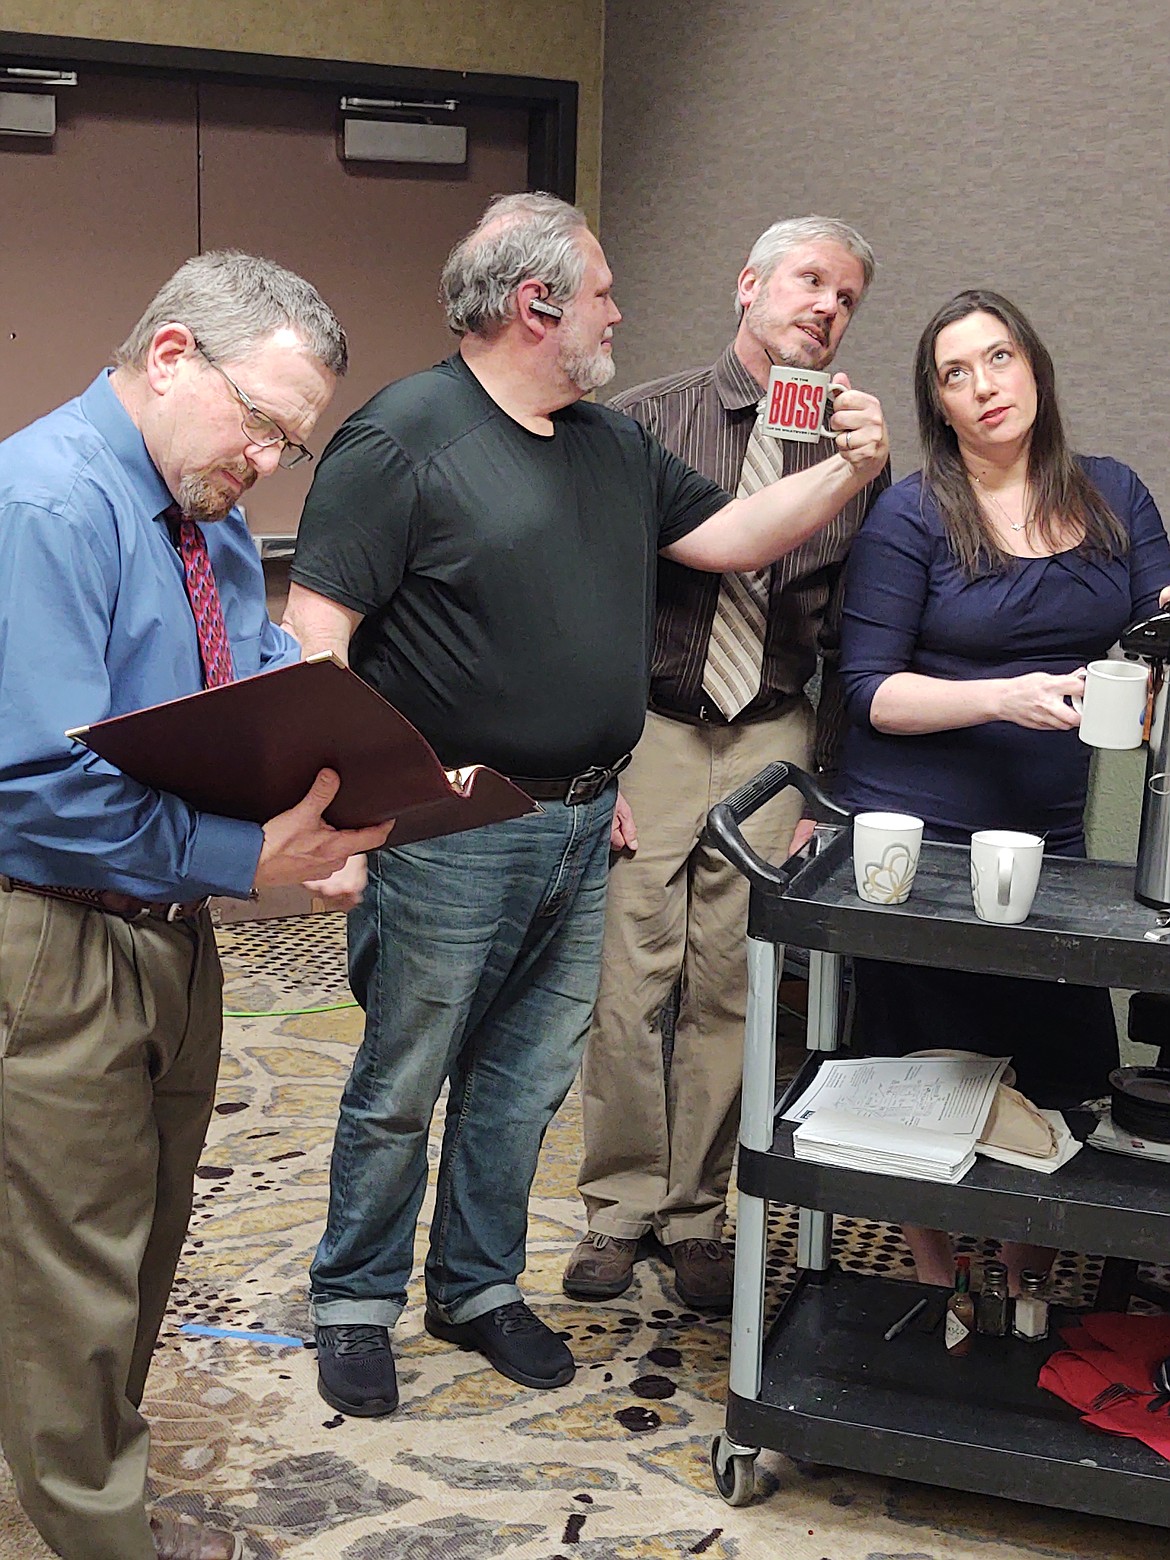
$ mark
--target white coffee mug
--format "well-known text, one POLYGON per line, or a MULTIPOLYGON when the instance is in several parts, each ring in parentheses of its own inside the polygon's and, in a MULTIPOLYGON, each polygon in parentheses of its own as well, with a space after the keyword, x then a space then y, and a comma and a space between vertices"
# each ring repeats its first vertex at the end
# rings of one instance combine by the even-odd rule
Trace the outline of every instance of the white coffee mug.
POLYGON ((1148 674, 1147 667, 1130 662, 1105 659, 1088 664, 1083 697, 1073 696, 1070 702, 1081 713, 1080 740, 1093 747, 1117 750, 1140 747, 1147 699, 1148 674))
POLYGON ((763 427, 765 432, 780 438, 802 442, 815 442, 822 438, 833 437, 833 430, 827 425, 834 409, 833 395, 839 387, 832 386, 830 374, 821 371, 776 365, 771 368, 768 388, 763 405, 763 427))
POLYGON ((1025 920, 1033 903, 1043 859, 1044 842, 1041 837, 1029 833, 1001 830, 987 830, 974 833, 971 839, 971 886, 975 913, 981 920, 1006 924, 1016 924, 1025 920))
POLYGON ((861 898, 871 903, 895 905, 903 903, 909 896, 918 864, 924 823, 922 819, 909 815, 890 812, 869 812, 858 814, 853 820, 853 851, 856 889, 861 898))

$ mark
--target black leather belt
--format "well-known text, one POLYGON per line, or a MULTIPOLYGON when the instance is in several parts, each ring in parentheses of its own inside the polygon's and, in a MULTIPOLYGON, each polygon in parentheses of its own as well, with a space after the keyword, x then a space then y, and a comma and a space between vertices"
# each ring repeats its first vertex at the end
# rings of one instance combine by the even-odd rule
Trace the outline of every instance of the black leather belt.
POLYGON ((717 728, 740 727, 779 716, 791 710, 799 701, 802 694, 776 696, 774 701, 763 707, 750 707, 735 717, 734 721, 729 721, 712 702, 703 702, 697 711, 681 711, 664 707, 651 699, 648 705, 649 711, 663 718, 697 727, 717 728))
POLYGON ((116 915, 128 921, 133 921, 145 917, 169 922, 194 920, 208 904, 208 897, 186 902, 165 903, 144 900, 115 891, 40 885, 0 875, 0 888, 4 891, 20 890, 93 908, 116 915))
POLYGON ((535 778, 508 776, 512 783, 535 801, 561 801, 570 806, 590 804, 630 762, 631 754, 627 753, 609 767, 592 766, 575 776, 566 778, 535 778))

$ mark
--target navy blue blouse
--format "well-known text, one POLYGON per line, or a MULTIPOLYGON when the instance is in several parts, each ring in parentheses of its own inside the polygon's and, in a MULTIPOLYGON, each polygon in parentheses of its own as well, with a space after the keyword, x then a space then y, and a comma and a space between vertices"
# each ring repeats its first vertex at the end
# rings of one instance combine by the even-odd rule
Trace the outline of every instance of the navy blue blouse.
POLYGON ((897 809, 921 816, 933 837, 965 842, 973 829, 1006 827, 1047 833, 1049 850, 1077 853, 1082 844, 1090 753, 1075 731, 1032 730, 1003 721, 924 735, 884 735, 870 726, 869 711, 875 692, 886 677, 901 670, 954 680, 1010 677, 1038 670, 1061 675, 1104 655, 1129 622, 1156 609, 1159 590, 1170 582, 1170 547, 1157 506, 1132 469, 1107 457, 1078 457, 1086 472, 1130 534, 1129 552, 1110 561, 1071 550, 1048 557, 1013 559, 976 579, 966 578, 949 546, 938 510, 916 472, 881 495, 868 514, 850 555, 845 590, 841 670, 849 718, 837 795, 850 810, 897 809))

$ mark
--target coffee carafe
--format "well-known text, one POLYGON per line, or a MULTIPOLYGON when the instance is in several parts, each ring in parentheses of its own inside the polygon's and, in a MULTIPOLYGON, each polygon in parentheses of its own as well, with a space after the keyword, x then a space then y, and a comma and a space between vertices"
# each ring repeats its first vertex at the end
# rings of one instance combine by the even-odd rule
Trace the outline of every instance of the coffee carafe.
POLYGON ((1120 637, 1120 648, 1126 655, 1139 657, 1148 663, 1150 671, 1149 699, 1143 737, 1148 748, 1135 876, 1135 899, 1161 913, 1160 918, 1170 914, 1170 722, 1165 717, 1164 673, 1170 657, 1170 610, 1163 610, 1130 625, 1120 637))

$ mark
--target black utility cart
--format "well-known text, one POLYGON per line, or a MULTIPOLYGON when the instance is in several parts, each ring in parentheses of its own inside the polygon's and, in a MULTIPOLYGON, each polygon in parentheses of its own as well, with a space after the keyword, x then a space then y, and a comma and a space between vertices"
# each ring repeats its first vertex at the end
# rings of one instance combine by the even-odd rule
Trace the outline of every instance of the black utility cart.
POLYGON ((711 812, 707 833, 751 883, 748 935, 749 982, 738 1171, 739 1192, 727 1424, 712 1445, 712 1468, 719 1493, 732 1505, 746 1504, 754 1493, 754 1460, 763 1446, 801 1459, 1113 1517, 1170 1526, 1170 1464, 1141 1443, 1082 1427, 1077 1412, 1035 1385, 1046 1352, 1060 1348, 1058 1309, 1046 1343, 981 1337, 967 1358, 949 1358, 940 1334, 909 1327, 887 1343, 882 1335, 921 1295, 939 1306, 942 1290, 836 1270, 830 1262, 833 1213, 962 1230, 1102 1254, 1109 1258, 1098 1304, 1123 1302, 1134 1259, 1167 1261, 1170 1250, 1170 1167, 1088 1149, 1051 1176, 980 1159, 960 1184, 945 1185, 796 1161, 783 1109, 810 1081, 824 1054, 840 1045, 842 960, 845 955, 1163 993, 1170 993, 1170 946, 1146 938, 1156 918, 1133 900, 1133 867, 1110 863, 1046 858, 1033 908, 1025 924, 983 924, 972 912, 967 849, 926 843, 910 900, 898 907, 866 905, 855 893, 849 824, 821 826, 807 852, 780 867, 763 862, 746 843, 739 824, 789 784, 820 797, 805 774, 776 763, 711 812), (786 944, 810 949, 808 1059, 790 1089, 775 1102, 776 994, 786 944), (763 1329, 767 1201, 799 1207, 797 1285, 765 1338, 763 1329))

